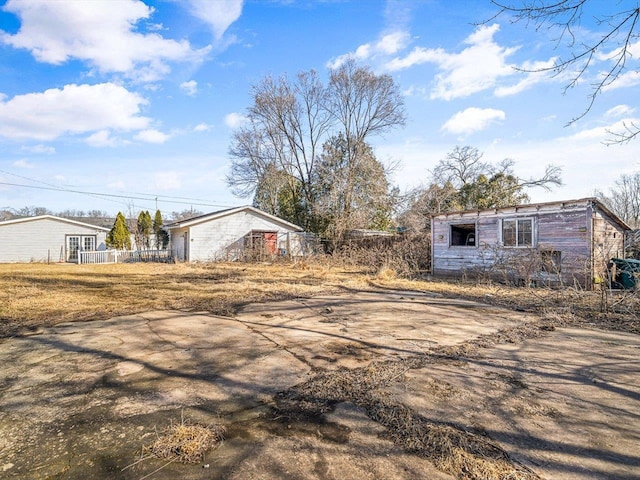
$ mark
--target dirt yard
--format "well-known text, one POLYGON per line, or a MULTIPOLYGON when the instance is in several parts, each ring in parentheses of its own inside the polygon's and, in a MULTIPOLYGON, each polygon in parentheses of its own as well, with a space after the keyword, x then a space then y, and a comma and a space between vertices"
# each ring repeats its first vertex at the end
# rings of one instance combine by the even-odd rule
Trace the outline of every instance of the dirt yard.
MULTIPOLYGON (((60 323, 60 317, 53 314, 49 322, 29 320, 27 330, 17 328, 15 312, 21 311, 20 274, 14 272, 3 280, 16 294, 13 304, 0 311, 0 317, 12 315, 12 334, 0 339, 0 478, 47 479, 283 479, 455 479, 640 479, 640 336, 617 322, 568 321, 555 310, 525 312, 442 295, 440 284, 396 282, 394 290, 381 278, 340 283, 334 276, 320 289, 306 271, 296 277, 294 293, 276 295, 243 286, 248 301, 222 316, 181 305, 149 305, 137 313, 90 321, 60 323), (225 441, 192 465, 155 457, 150 449, 169 426, 188 422, 225 428, 225 441)), ((207 290, 199 291, 197 306, 206 306, 207 291, 225 290, 223 279, 242 277, 242 269, 209 275, 207 290)), ((157 283, 157 288, 179 291, 174 278, 157 283)), ((60 285, 51 280, 44 282, 52 290, 74 284, 71 277, 60 285)), ((95 288, 81 274, 78 288, 95 288)), ((40 276, 33 274, 32 288, 37 288, 40 276)), ((42 298, 32 297, 35 310, 42 298)), ((493 293, 486 301, 498 303, 493 293)))

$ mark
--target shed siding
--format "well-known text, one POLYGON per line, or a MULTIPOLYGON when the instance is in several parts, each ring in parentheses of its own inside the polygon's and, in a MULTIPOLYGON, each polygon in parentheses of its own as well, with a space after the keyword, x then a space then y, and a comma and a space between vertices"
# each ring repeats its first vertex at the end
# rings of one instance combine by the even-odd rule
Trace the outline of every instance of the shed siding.
POLYGON ((600 279, 606 278, 606 267, 611 258, 624 258, 624 230, 618 225, 609 221, 606 215, 599 211, 595 211, 593 215, 593 274, 595 278, 600 279))
POLYGON ((4 263, 19 262, 45 262, 49 259, 53 262, 66 261, 66 237, 74 235, 83 236, 96 235, 96 248, 105 249, 106 231, 48 218, 0 225, 0 262, 4 263))
POLYGON ((561 253, 561 264, 560 268, 561 274, 560 280, 565 284, 573 284, 576 280, 582 284, 590 277, 590 237, 589 216, 589 211, 585 209, 551 213, 540 217, 538 231, 538 250, 556 251, 561 253))
POLYGON ((467 273, 487 273, 499 275, 516 274, 530 280, 557 283, 590 285, 591 279, 602 275, 610 258, 624 255, 624 230, 621 225, 588 201, 574 201, 556 204, 531 205, 502 209, 439 215, 432 219, 433 260, 433 274, 456 275, 467 273), (507 247, 501 246, 500 231, 501 221, 508 218, 532 218, 534 225, 534 245, 530 248, 507 247), (450 240, 451 226, 457 223, 476 223, 476 246, 452 246, 450 240), (542 257, 552 252, 561 259, 559 268, 542 268, 542 257))
POLYGON ((277 232, 277 248, 284 250, 289 249, 288 233, 296 231, 279 224, 273 222, 250 211, 241 211, 233 214, 206 221, 181 229, 172 229, 171 235, 172 252, 177 260, 194 261, 235 260, 243 256, 245 237, 252 231, 277 232), (188 235, 188 251, 186 257, 181 251, 184 235, 188 235))

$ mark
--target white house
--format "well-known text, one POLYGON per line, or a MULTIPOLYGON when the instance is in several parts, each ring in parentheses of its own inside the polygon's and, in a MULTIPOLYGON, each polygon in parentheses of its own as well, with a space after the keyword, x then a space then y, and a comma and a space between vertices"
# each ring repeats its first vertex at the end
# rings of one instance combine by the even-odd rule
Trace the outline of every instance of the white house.
POLYGON ((189 262, 223 260, 235 260, 245 258, 279 255, 290 255, 299 256, 305 254, 304 236, 300 227, 251 206, 244 206, 210 213, 182 221, 169 224, 164 227, 169 233, 171 254, 175 260, 189 262))
POLYGON ((110 229, 77 221, 49 215, 39 216, 16 219, 0 222, 0 263, 23 262, 77 262, 78 250, 106 250, 106 236, 110 229))

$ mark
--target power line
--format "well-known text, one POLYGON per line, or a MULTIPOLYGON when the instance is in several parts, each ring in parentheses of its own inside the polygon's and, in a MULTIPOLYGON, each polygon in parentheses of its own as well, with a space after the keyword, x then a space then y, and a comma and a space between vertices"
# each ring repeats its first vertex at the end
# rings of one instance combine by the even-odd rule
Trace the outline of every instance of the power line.
MULTIPOLYGON (((93 192, 55 187, 49 187, 19 184, 7 182, 0 182, 0 185, 12 186, 15 187, 54 191, 73 193, 94 196, 100 198, 104 197, 106 199, 113 198, 117 198, 129 200, 143 200, 141 201, 152 200, 156 197, 147 198, 149 197, 140 197, 129 195, 122 195, 93 192)), ((210 203, 200 203, 177 200, 168 201, 160 200, 160 196, 158 196, 159 201, 164 201, 164 203, 202 206, 219 207, 229 207, 230 205, 210 203)), ((137 194, 140 195, 148 195, 146 194, 137 194)))
MULTIPOLYGON (((91 196, 104 197, 109 196, 128 199, 149 200, 156 200, 156 204, 159 199, 167 199, 186 200, 189 202, 171 201, 167 201, 164 203, 191 204, 201 206, 230 207, 232 205, 211 203, 207 200, 199 198, 153 194, 150 194, 138 192, 122 192, 130 195, 125 195, 103 194, 95 192, 86 192, 74 190, 21 175, 6 171, 0 169, 0 173, 2 173, 45 185, 49 186, 58 191, 65 191, 73 193, 81 193, 91 196), (141 195, 148 198, 137 198, 132 195, 141 195), (205 202, 203 203, 192 203, 194 202, 205 202)), ((14 186, 19 186, 27 188, 31 186, 15 184, 14 186)), ((0 184, 11 185, 8 183, 0 182, 0 184)), ((122 202, 113 201, 117 204, 122 202)), ((34 186, 33 188, 38 188, 34 186)))

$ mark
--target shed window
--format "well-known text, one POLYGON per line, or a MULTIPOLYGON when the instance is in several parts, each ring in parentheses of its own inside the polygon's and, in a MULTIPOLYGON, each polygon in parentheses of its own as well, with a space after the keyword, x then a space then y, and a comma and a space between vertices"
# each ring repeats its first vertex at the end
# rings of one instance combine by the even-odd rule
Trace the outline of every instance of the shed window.
POLYGON ((523 247, 529 247, 533 245, 533 219, 506 219, 502 221, 502 241, 504 246, 523 247))
POLYGON ((456 224, 450 226, 450 232, 451 246, 476 246, 476 226, 475 222, 470 224, 456 224))

